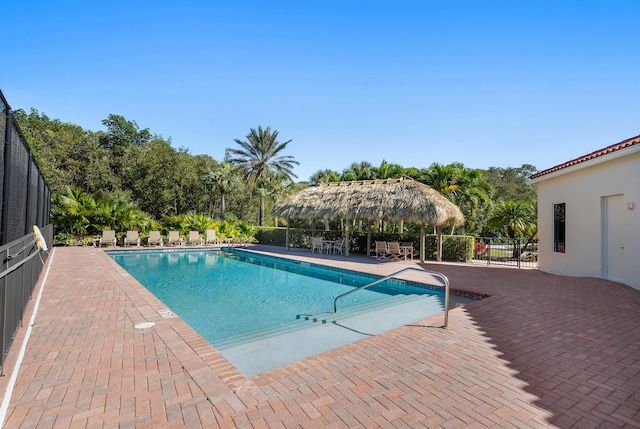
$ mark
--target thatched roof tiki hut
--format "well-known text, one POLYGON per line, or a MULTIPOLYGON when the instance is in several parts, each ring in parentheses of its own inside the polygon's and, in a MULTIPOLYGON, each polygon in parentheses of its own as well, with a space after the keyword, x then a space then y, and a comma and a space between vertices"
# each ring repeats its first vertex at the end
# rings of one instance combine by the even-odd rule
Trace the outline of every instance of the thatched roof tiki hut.
MULTIPOLYGON (((296 218, 313 220, 334 219, 344 219, 346 243, 345 255, 349 255, 349 220, 362 220, 369 224, 373 221, 402 221, 420 224, 421 233, 420 242, 420 261, 424 263, 425 257, 424 253, 425 243, 424 228, 426 224, 435 225, 438 233, 438 252, 437 259, 441 261, 442 249, 441 231, 443 226, 458 226, 464 224, 464 216, 458 207, 437 191, 424 184, 407 177, 398 179, 373 180, 327 183, 305 189, 275 204, 273 214, 279 217, 291 219, 296 218)), ((370 230, 367 247, 370 248, 370 230)))

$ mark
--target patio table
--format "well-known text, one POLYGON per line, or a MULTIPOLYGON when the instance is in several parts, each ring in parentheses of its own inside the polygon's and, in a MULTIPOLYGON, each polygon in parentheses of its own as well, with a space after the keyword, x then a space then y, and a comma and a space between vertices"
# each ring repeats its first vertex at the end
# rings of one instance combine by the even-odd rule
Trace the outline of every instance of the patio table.
POLYGON ((411 255, 411 259, 413 259, 413 246, 400 246, 400 249, 404 257, 404 260, 407 260, 407 258, 410 254, 411 255))
POLYGON ((327 254, 331 251, 332 254, 334 249, 333 246, 333 245, 342 242, 339 240, 322 240, 323 250, 324 251, 325 249, 327 254))

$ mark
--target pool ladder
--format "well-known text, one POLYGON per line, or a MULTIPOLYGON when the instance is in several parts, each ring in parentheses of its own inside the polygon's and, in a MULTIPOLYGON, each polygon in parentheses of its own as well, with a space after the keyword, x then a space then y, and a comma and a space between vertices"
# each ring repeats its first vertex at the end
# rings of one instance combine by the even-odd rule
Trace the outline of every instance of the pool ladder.
POLYGON ((422 268, 408 267, 377 280, 337 296, 334 300, 334 313, 337 313, 337 301, 346 296, 390 279, 406 271, 413 270, 423 272, 439 278, 444 282, 445 292, 445 300, 444 323, 442 328, 449 329, 448 322, 449 297, 450 289, 448 278, 443 274, 439 272, 421 269, 422 268))

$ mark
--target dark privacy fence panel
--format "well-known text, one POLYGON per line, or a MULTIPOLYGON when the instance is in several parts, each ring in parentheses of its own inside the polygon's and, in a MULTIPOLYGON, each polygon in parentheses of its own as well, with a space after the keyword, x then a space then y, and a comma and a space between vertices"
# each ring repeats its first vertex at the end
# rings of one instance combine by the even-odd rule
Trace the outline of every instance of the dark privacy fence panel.
MULTIPOLYGON (((3 96, 0 91, 0 155, 0 208, 5 204, 4 203, 3 194, 2 190, 4 189, 4 154, 5 140, 7 117, 7 106, 3 96)), ((0 209, 0 224, 2 223, 2 210, 0 209)))
POLYGON ((2 112, 0 119, 0 162, 1 173, 0 178, 0 201, 2 209, 0 213, 0 246, 16 240, 31 232, 33 224, 42 228, 50 223, 49 213, 51 193, 34 159, 29 146, 15 119, 5 98, 0 91, 0 105, 2 112))
POLYGON ((35 224, 38 224, 37 214, 38 210, 38 188, 40 175, 34 159, 30 159, 28 167, 28 188, 26 210, 25 215, 27 228, 35 224))
POLYGON ((48 245, 53 243, 53 227, 50 223, 50 206, 51 192, 39 169, 27 142, 16 121, 4 96, 0 90, 0 261, 0 376, 3 371, 4 361, 13 341, 16 332, 21 326, 24 310, 32 295, 48 253, 40 252, 34 241, 33 225, 37 225, 43 234, 48 245))
POLYGON ((8 204, 8 213, 6 237, 2 242, 5 243, 18 239, 26 233, 25 227, 26 223, 25 215, 27 206, 27 202, 26 198, 29 185, 28 174, 28 166, 30 162, 30 154, 26 147, 25 142, 20 137, 17 125, 11 115, 10 121, 11 123, 11 162, 8 167, 10 170, 8 191, 9 195, 4 195, 8 204))

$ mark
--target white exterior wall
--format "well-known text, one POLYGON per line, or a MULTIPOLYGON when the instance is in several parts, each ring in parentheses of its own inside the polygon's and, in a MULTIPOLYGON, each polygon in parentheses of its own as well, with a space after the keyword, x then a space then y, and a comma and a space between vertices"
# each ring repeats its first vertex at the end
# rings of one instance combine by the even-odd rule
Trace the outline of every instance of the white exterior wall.
POLYGON ((640 146, 636 145, 531 180, 538 190, 539 269, 549 273, 572 276, 603 277, 622 282, 640 290, 640 146), (619 203, 625 206, 618 209, 620 222, 616 222, 615 228, 621 228, 623 244, 621 278, 615 278, 607 273, 605 240, 606 234, 603 228, 603 198, 620 194, 619 203), (566 231, 565 235, 566 253, 554 252, 553 246, 554 236, 554 204, 566 203, 566 231), (629 204, 633 204, 635 208, 629 209, 629 204))

